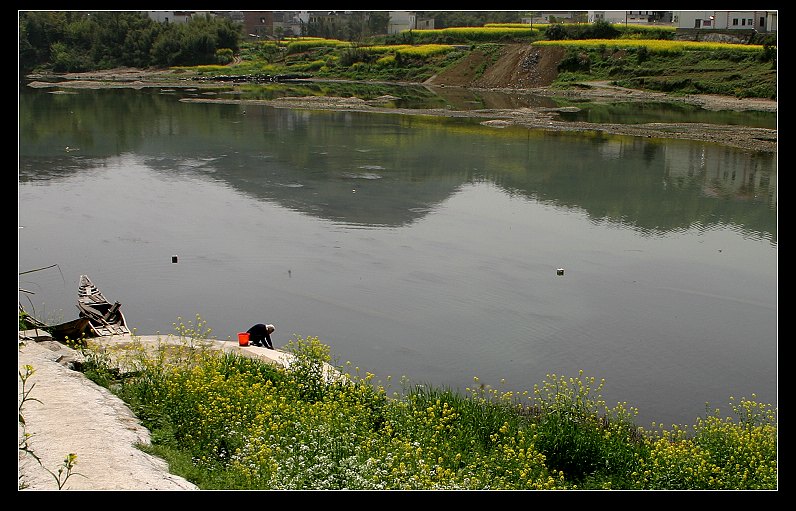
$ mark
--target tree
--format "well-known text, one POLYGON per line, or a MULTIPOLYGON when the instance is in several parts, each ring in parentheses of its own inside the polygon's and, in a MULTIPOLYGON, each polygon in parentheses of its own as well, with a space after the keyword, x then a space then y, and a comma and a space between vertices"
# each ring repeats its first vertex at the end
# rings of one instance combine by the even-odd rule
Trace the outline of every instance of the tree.
POLYGON ((20 73, 26 73, 38 67, 51 67, 57 71, 71 71, 101 69, 122 66, 138 67, 209 64, 218 62, 217 49, 227 49, 238 52, 241 36, 240 27, 229 18, 204 17, 193 19, 184 24, 162 24, 137 11, 111 11, 20 12, 19 28, 20 73))
POLYGON ((525 12, 519 11, 418 11, 418 16, 434 18, 435 28, 464 27, 471 27, 482 26, 488 23, 520 23, 525 12))

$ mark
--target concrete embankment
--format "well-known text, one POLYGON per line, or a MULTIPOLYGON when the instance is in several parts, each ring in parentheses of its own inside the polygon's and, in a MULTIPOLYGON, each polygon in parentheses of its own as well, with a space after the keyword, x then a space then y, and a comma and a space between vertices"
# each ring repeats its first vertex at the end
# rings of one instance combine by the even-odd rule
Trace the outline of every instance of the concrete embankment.
MULTIPOLYGON (((81 353, 51 339, 41 331, 26 331, 19 334, 18 367, 20 375, 26 375, 29 367, 34 372, 26 379, 24 390, 22 377, 18 377, 18 404, 22 402, 23 390, 28 394, 20 412, 26 424, 18 426, 18 438, 21 447, 24 443, 42 462, 37 462, 34 456, 20 449, 18 459, 18 490, 58 490, 58 471, 69 453, 77 454, 77 461, 72 474, 63 485, 63 489, 78 490, 194 490, 199 489, 187 480, 169 473, 166 461, 143 452, 136 446, 150 444, 150 434, 123 401, 73 368, 76 362, 84 361, 81 353)), ((191 345, 199 349, 214 349, 227 351, 285 366, 290 364, 293 355, 282 351, 250 346, 239 346, 238 342, 215 340, 191 342, 170 336, 131 336, 127 335, 89 340, 91 346, 107 347, 109 355, 122 357, 127 352, 138 349, 156 350, 164 345, 191 345)), ((61 477, 62 484, 66 476, 65 470, 61 477)), ((329 366, 330 374, 338 374, 329 366)))

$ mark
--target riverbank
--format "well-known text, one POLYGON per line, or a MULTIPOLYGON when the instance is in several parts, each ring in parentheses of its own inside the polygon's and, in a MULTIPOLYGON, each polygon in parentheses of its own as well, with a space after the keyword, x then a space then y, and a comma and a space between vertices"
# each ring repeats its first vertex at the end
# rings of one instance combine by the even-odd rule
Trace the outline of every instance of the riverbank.
MULTIPOLYGON (((73 453, 77 456, 72 475, 66 481, 62 489, 80 490, 198 490, 196 486, 183 478, 169 473, 166 462, 139 449, 138 445, 150 445, 150 434, 123 401, 106 389, 89 380, 82 372, 72 369, 74 364, 83 360, 81 353, 29 330, 27 336, 21 333, 18 354, 18 371, 25 375, 27 365, 34 371, 25 384, 30 394, 20 413, 24 418, 26 427, 18 426, 18 440, 22 444, 25 431, 29 436, 29 447, 42 463, 20 449, 18 459, 18 481, 20 490, 58 490, 58 482, 55 477, 68 454, 73 453)), ((241 348, 236 341, 206 340, 192 344, 198 349, 214 349, 227 351, 281 365, 289 364, 291 355, 282 351, 250 346, 241 348)), ((116 353, 123 353, 125 349, 141 347, 154 350, 165 344, 181 345, 185 342, 172 336, 115 336, 110 338, 90 339, 91 346, 117 349, 116 353)), ((22 395, 22 379, 18 378, 18 402, 22 395)), ((67 475, 64 470, 61 483, 67 475)))
MULTIPOLYGON (((715 143, 757 152, 777 152, 777 129, 698 123, 601 124, 558 120, 557 109, 535 108, 476 110, 422 109, 399 109, 380 106, 377 101, 369 101, 348 97, 289 97, 270 100, 245 100, 204 97, 184 99, 190 102, 256 104, 281 108, 343 110, 405 115, 420 115, 475 118, 482 119, 484 124, 498 128, 513 125, 552 131, 583 131, 657 139, 681 139, 715 143)), ((604 81, 582 83, 567 89, 540 87, 521 90, 542 96, 594 101, 668 102, 692 104, 708 110, 777 112, 777 101, 757 98, 740 98, 711 95, 676 95, 618 87, 604 81)), ((125 68, 102 71, 59 75, 56 83, 51 76, 29 75, 29 87, 59 89, 144 88, 202 88, 223 86, 224 82, 202 80, 197 74, 180 70, 142 70, 125 68)), ((451 86, 432 82, 422 84, 430 88, 451 86)), ((488 90, 509 91, 514 89, 495 88, 488 90)))

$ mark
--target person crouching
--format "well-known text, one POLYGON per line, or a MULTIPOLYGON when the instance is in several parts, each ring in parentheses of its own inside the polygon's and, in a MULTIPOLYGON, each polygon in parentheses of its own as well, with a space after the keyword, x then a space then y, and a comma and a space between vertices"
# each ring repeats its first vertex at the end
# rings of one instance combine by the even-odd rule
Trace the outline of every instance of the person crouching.
POLYGON ((273 324, 260 324, 262 323, 253 325, 247 332, 250 334, 250 343, 254 346, 265 347, 269 349, 274 349, 270 335, 276 330, 273 324))

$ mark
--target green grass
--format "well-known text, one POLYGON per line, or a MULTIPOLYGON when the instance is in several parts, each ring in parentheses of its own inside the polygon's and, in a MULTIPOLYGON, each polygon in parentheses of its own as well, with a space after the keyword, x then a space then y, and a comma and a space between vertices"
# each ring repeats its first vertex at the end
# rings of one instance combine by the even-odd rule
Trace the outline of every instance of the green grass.
MULTIPOLYGON (((776 48, 766 46, 642 39, 536 41, 532 44, 560 46, 567 48, 566 56, 559 66, 554 87, 568 88, 575 82, 606 80, 624 87, 678 94, 709 94, 776 99, 777 87, 776 48)), ((439 43, 418 45, 398 44, 361 45, 339 44, 326 40, 319 42, 302 40, 299 52, 294 41, 291 51, 271 43, 246 43, 241 50, 242 62, 228 66, 201 66, 194 69, 204 75, 286 75, 366 81, 422 82, 465 59, 472 51, 480 51, 490 56, 490 61, 479 70, 479 77, 496 61, 503 45, 492 41, 482 43, 472 42, 465 47, 439 43)))
POLYGON ((501 393, 474 380, 473 388, 464 393, 401 381, 400 390, 391 390, 347 363, 334 378, 323 371, 331 361, 331 350, 316 338, 294 338, 286 347, 297 359, 287 370, 242 356, 199 348, 208 331, 198 328, 177 327, 182 346, 154 352, 127 348, 123 360, 106 352, 87 350, 85 354, 104 384, 125 400, 151 432, 152 445, 145 450, 167 459, 171 471, 206 489, 735 489, 777 489, 777 441, 776 410, 750 399, 731 400, 735 418, 721 417, 717 409, 693 425, 646 431, 633 424, 634 410, 621 403, 609 409, 600 395, 603 384, 581 373, 573 377, 550 375, 531 391, 520 394, 501 393), (115 382, 106 378, 115 371, 95 369, 114 360, 122 367, 115 382))
POLYGON ((623 87, 679 94, 717 94, 742 98, 749 97, 777 99, 777 74, 775 65, 768 50, 730 49, 668 51, 663 49, 650 51, 647 46, 588 45, 584 46, 570 45, 566 55, 560 64, 556 86, 565 86, 577 81, 608 80, 623 87))

